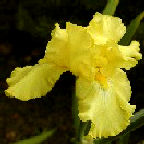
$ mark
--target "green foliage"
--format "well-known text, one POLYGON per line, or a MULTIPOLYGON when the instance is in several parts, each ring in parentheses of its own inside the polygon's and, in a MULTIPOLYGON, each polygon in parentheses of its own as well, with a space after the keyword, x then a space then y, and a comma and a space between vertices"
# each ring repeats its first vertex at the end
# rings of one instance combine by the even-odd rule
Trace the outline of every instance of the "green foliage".
POLYGON ((22 6, 20 3, 18 10, 17 17, 16 15, 17 19, 16 25, 17 23, 17 29, 22 30, 20 31, 25 31, 30 33, 34 36, 37 36, 43 38, 49 37, 47 36, 50 35, 50 31, 52 30, 52 26, 54 26, 54 21, 48 17, 47 19, 45 15, 44 15, 40 17, 36 18, 38 19, 33 19, 30 13, 29 12, 29 11, 22 7, 22 6))
MULTIPOLYGON (((79 0, 81 4, 85 6, 86 9, 90 10, 94 9, 92 10, 102 9, 104 7, 106 0, 79 0)), ((77 2, 79 1, 77 0, 76 0, 77 2)))
POLYGON ((125 134, 127 135, 121 136, 120 137, 117 141, 117 144, 128 144, 130 133, 125 134))
POLYGON ((40 135, 39 136, 35 136, 31 138, 19 141, 13 144, 41 144, 41 142, 42 142, 47 139, 47 138, 52 136, 55 131, 55 129, 52 130, 44 132, 40 135))
POLYGON ((127 129, 120 133, 119 135, 112 137, 107 138, 97 139, 94 141, 94 144, 98 144, 96 143, 101 144, 108 142, 111 142, 120 138, 124 137, 125 136, 132 131, 134 131, 138 128, 139 128, 144 125, 144 109, 141 109, 139 112, 135 113, 136 114, 132 117, 131 118, 131 122, 129 126, 128 125, 127 129))
POLYGON ((107 4, 103 11, 103 14, 108 15, 114 15, 114 14, 116 10, 116 8, 119 2, 119 0, 108 0, 107 3, 107 4))
POLYGON ((132 20, 127 28, 126 34, 124 36, 120 41, 119 44, 124 45, 129 45, 132 38, 138 28, 140 24, 140 22, 144 17, 144 11, 138 15, 134 20, 132 20))

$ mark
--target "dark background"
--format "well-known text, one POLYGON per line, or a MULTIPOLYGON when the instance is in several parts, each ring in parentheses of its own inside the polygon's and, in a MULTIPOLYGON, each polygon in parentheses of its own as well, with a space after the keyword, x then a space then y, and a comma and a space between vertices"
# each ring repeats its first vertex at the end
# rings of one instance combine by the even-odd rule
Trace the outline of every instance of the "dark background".
MULTIPOLYGON (((35 64, 38 60, 44 56, 45 49, 47 41, 51 39, 51 32, 56 22, 60 24, 61 28, 65 28, 65 22, 69 21, 86 27, 96 11, 101 12, 105 6, 107 1, 105 0, 0 0, 0 144, 7 144, 39 134, 44 130, 48 130, 53 128, 57 128, 56 134, 43 144, 70 144, 70 138, 74 136, 74 129, 72 125, 71 110, 71 104, 72 86, 74 86, 75 78, 68 72, 64 74, 56 84, 52 92, 48 93, 47 96, 40 99, 31 100, 27 102, 22 102, 16 99, 12 98, 11 99, 5 96, 4 91, 7 87, 5 80, 9 76, 11 71, 16 67, 21 67, 35 64)), ((143 88, 144 84, 144 60, 141 60, 137 66, 129 71, 127 71, 128 77, 131 82, 132 92, 131 104, 137 104, 137 111, 142 108, 144 108, 144 92, 143 88)), ((143 4, 143 0, 121 0, 114 15, 122 18, 125 25, 129 24, 130 20, 135 18, 138 14, 144 10, 143 4)), ((140 141, 144 140, 144 126, 131 133, 129 144, 135 144, 140 141)), ((142 21, 133 39, 140 41, 141 47, 141 52, 144 53, 144 21, 142 21)))

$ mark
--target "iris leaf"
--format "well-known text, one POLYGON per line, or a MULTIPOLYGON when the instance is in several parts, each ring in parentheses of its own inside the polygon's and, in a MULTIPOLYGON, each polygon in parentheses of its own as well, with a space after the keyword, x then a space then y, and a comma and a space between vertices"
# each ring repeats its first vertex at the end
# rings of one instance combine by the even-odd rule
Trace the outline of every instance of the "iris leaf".
POLYGON ((103 14, 106 15, 114 15, 114 14, 116 10, 116 8, 119 2, 119 0, 108 0, 107 4, 103 11, 103 14))
POLYGON ((32 137, 32 138, 27 139, 18 141, 19 142, 13 143, 16 144, 40 144, 49 137, 50 137, 54 134, 55 130, 56 129, 53 129, 48 131, 42 132, 42 134, 41 135, 32 137))
POLYGON ((144 17, 144 10, 143 12, 139 14, 136 18, 132 20, 127 28, 126 34, 124 36, 120 41, 119 44, 122 45, 129 45, 131 40, 133 36, 136 32, 136 31, 138 28, 140 24, 140 22, 144 17))

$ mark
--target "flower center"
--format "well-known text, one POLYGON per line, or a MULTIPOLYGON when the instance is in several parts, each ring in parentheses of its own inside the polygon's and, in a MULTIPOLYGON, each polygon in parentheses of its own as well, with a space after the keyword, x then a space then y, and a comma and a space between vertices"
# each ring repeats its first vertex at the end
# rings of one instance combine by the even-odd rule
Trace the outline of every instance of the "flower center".
POLYGON ((99 82, 105 90, 106 89, 108 88, 107 78, 101 73, 101 69, 99 67, 98 70, 95 75, 95 80, 99 82))

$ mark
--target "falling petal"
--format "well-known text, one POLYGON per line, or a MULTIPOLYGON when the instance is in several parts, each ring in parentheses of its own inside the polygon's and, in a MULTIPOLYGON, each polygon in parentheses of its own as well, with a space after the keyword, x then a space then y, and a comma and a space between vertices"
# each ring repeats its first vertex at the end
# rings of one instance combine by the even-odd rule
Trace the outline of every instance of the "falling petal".
POLYGON ((103 137, 114 136, 118 134, 122 131, 128 126, 130 122, 129 120, 133 113, 135 109, 135 106, 128 103, 131 93, 130 84, 126 76, 125 72, 119 69, 117 69, 116 74, 112 77, 107 80, 108 86, 108 88, 103 87, 98 81, 88 81, 83 78, 78 78, 76 86, 76 93, 78 98, 79 106, 79 116, 82 121, 86 122, 87 120, 91 120, 92 122, 91 128, 89 133, 89 137, 90 136, 94 138, 99 137, 99 138, 103 137))
POLYGON ((30 99, 39 98, 42 96, 46 95, 46 93, 52 89, 55 84, 55 83, 59 78, 61 74, 66 70, 61 68, 54 66, 56 65, 44 64, 40 65, 36 64, 38 65, 23 67, 25 68, 16 68, 12 73, 10 77, 10 78, 7 79, 7 82, 9 86, 7 90, 5 92, 7 96, 13 96, 21 100, 25 101, 30 99))

